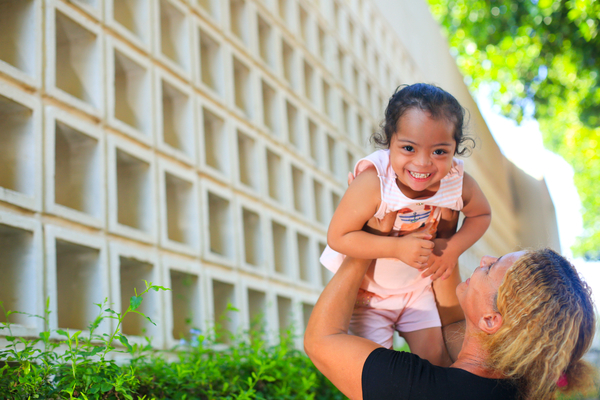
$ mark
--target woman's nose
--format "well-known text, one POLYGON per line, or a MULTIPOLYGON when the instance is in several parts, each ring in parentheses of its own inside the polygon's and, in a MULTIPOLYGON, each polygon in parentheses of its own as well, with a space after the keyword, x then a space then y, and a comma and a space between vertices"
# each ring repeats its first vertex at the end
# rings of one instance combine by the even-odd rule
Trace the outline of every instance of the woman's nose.
POLYGON ((496 261, 498 259, 497 257, 489 256, 488 257, 487 255, 482 257, 480 263, 480 267, 484 267, 489 265, 496 261))

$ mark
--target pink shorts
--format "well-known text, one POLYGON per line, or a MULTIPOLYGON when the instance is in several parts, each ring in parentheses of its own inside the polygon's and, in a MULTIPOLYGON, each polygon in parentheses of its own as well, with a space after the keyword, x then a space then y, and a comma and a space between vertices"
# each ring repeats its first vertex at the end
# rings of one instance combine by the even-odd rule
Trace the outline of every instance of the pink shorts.
POLYGON ((430 284, 421 291, 391 296, 382 300, 377 295, 360 289, 350 323, 349 332, 354 335, 369 339, 387 348, 392 348, 394 331, 403 332, 411 332, 428 328, 441 327, 441 322, 435 302, 435 297, 430 284), (371 307, 371 302, 384 303, 387 298, 396 304, 402 303, 400 307, 391 310, 371 307))

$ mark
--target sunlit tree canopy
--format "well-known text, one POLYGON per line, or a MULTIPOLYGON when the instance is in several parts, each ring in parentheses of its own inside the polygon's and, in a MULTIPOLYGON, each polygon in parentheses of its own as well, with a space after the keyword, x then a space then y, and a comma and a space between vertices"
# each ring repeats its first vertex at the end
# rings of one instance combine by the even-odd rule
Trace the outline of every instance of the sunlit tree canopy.
POLYGON ((600 260, 600 124, 600 0, 428 0, 432 11, 447 35, 451 50, 471 90, 475 92, 483 84, 491 86, 493 100, 504 115, 518 122, 527 117, 533 117, 539 121, 546 147, 564 157, 575 169, 575 181, 583 206, 584 234, 573 248, 574 254, 600 260))

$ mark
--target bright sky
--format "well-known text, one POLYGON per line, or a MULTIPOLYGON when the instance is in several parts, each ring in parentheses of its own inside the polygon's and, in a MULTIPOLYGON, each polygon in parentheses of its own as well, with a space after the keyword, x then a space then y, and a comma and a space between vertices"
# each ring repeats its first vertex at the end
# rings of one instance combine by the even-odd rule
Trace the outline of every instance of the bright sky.
POLYGON ((581 207, 580 200, 573 182, 573 169, 563 158, 547 150, 543 146, 542 137, 536 120, 527 121, 518 126, 512 121, 497 114, 494 110, 489 99, 483 91, 477 100, 480 110, 489 127, 494 138, 505 156, 524 171, 537 178, 544 176, 556 210, 559 236, 563 255, 571 259, 573 263, 592 289, 597 310, 600 311, 600 262, 586 262, 582 259, 573 259, 570 248, 577 236, 581 234, 583 223, 581 215, 578 211, 581 207))

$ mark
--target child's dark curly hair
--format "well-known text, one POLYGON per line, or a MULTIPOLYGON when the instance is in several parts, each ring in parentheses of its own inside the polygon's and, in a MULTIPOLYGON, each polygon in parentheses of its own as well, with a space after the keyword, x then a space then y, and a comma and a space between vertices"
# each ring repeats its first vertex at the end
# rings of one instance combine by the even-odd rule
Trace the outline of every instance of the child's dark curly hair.
POLYGON ((382 123, 380 131, 373 134, 371 140, 383 148, 389 148, 391 140, 397 129, 398 122, 405 112, 413 108, 417 108, 430 114, 431 118, 436 119, 442 117, 454 124, 454 130, 453 137, 456 143, 455 155, 468 155, 475 144, 475 139, 464 134, 465 118, 465 110, 451 94, 434 85, 421 83, 399 86, 391 97, 385 112, 385 119, 382 123))

